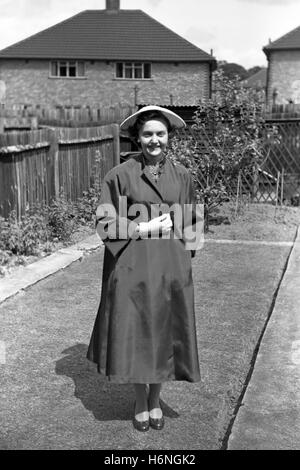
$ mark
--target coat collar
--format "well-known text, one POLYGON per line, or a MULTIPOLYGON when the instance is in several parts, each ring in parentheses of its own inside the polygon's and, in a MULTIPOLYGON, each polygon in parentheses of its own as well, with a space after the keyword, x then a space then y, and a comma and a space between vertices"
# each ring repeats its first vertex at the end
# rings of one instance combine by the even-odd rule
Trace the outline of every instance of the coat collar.
POLYGON ((144 157, 142 153, 140 153, 137 158, 140 163, 141 167, 141 176, 154 190, 159 196, 162 201, 165 199, 165 191, 166 177, 165 172, 166 174, 166 168, 169 164, 169 162, 167 158, 166 157, 165 162, 161 170, 161 174, 160 177, 157 182, 155 182, 150 173, 145 162, 145 161, 144 157))

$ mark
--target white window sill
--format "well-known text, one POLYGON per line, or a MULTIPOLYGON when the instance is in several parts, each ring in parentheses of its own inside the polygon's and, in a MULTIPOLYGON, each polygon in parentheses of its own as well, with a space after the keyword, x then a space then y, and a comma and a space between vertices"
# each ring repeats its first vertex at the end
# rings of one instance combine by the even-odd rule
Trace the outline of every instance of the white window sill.
POLYGON ((51 79, 58 80, 87 80, 87 77, 63 77, 50 76, 47 78, 51 79))
POLYGON ((153 78, 147 79, 127 78, 118 78, 114 77, 113 80, 118 81, 127 81, 134 82, 136 81, 141 82, 139 81, 146 82, 153 82, 154 80, 153 78))

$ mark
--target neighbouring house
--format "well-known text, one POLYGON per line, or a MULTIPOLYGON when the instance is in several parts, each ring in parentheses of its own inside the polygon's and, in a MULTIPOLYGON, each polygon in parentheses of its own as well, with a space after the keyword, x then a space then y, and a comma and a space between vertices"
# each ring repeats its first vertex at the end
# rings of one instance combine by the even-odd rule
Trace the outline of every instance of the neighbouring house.
POLYGON ((116 105, 120 103, 135 106, 150 104, 191 107, 195 106, 200 99, 204 100, 210 97, 212 72, 216 67, 216 60, 212 55, 205 52, 140 10, 120 10, 120 0, 106 0, 106 10, 87 10, 0 51, 0 96, 5 106, 24 105, 52 107, 59 106, 88 106, 92 107, 116 105))
POLYGON ((275 41, 271 42, 266 46, 263 49, 268 61, 266 94, 268 105, 279 104, 300 103, 300 26, 275 41))

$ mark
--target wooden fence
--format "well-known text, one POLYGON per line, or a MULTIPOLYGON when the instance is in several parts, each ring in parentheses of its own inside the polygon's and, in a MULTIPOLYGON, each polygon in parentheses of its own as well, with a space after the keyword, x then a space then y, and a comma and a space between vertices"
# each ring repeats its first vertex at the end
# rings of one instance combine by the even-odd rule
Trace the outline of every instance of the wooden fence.
MULTIPOLYGON (((121 137, 121 146, 118 124, 113 124, 100 127, 70 128, 48 128, 27 132, 15 132, 0 134, 0 215, 7 216, 12 210, 16 210, 19 216, 24 213, 27 207, 42 202, 48 203, 62 191, 70 199, 74 201, 93 184, 93 172, 96 162, 97 152, 101 154, 101 166, 98 170, 102 179, 108 170, 120 162, 120 149, 122 160, 129 157, 132 148, 129 140, 121 137)), ((277 124, 280 141, 268 142, 265 147, 265 160, 261 166, 247 171, 237 173, 236 178, 227 179, 223 173, 216 175, 216 180, 223 183, 230 197, 236 197, 237 193, 244 194, 253 202, 270 202, 275 203, 299 199, 300 189, 300 122, 276 122, 271 121, 267 125, 277 124)), ((196 135, 188 127, 182 138, 197 138, 204 153, 208 153, 211 143, 210 136, 196 135)), ((208 185, 203 174, 201 182, 203 189, 208 185)))
POLYGON ((284 121, 292 121, 300 119, 300 103, 288 103, 286 104, 274 104, 266 106, 265 113, 267 120, 271 120, 279 122, 284 121))
POLYGON ((97 159, 97 152, 101 157, 101 164, 99 170, 101 178, 114 166, 119 163, 120 148, 119 131, 119 125, 114 124, 100 127, 56 129, 45 129, 29 132, 0 134, 0 215, 6 217, 12 210, 16 210, 19 216, 25 213, 26 208, 35 204, 44 202, 49 203, 51 199, 58 196, 62 190, 67 198, 74 201, 93 184, 94 174, 94 169, 97 159))
POLYGON ((0 134, 6 131, 14 130, 18 128, 29 129, 37 128, 41 126, 72 127, 79 127, 100 126, 115 123, 121 123, 127 117, 135 111, 134 107, 122 104, 114 106, 95 107, 85 106, 67 106, 45 107, 39 105, 35 106, 28 105, 24 106, 15 106, 12 108, 0 108, 0 134))

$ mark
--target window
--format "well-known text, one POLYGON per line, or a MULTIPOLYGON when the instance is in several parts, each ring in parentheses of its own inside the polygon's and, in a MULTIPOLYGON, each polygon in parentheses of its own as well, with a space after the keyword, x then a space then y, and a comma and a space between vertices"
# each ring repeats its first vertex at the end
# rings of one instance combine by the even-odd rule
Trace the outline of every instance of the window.
POLYGON ((85 75, 84 62, 82 61, 53 61, 51 62, 50 71, 50 76, 53 77, 66 77, 73 78, 84 77, 85 75))
POLYGON ((151 63, 131 62, 117 62, 116 65, 116 78, 123 79, 141 80, 144 79, 151 79, 151 63))

